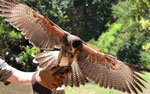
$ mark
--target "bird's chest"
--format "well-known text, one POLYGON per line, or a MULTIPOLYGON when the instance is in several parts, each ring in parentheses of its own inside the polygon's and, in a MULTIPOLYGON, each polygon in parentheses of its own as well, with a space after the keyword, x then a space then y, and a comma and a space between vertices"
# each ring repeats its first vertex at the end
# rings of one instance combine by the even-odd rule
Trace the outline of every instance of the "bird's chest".
POLYGON ((69 58, 68 57, 64 57, 64 55, 61 59, 61 60, 59 65, 62 66, 68 66, 69 64, 69 58))
POLYGON ((63 50, 62 56, 60 62, 60 64, 58 65, 63 66, 67 66, 72 64, 72 62, 74 55, 72 52, 73 51, 69 51, 63 50))

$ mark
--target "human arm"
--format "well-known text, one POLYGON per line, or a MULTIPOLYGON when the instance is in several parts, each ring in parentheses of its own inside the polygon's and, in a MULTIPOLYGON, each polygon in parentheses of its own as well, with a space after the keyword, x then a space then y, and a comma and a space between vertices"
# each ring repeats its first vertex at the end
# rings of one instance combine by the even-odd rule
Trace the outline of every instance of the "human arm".
MULTIPOLYGON (((61 75, 53 76, 52 74, 60 68, 56 68, 50 71, 40 70, 36 72, 26 72, 20 71, 10 66, 4 61, 1 58, 0 61, 0 81, 4 81, 3 82, 5 81, 14 82, 18 84, 27 85, 33 85, 31 86, 36 87, 32 89, 35 89, 37 87, 38 84, 38 87, 41 87, 44 89, 45 86, 46 87, 49 89, 52 90, 53 88, 56 89, 56 88, 61 86, 63 83, 64 79, 67 74, 67 72, 65 75, 61 75), (34 84, 33 82, 34 80, 34 84), (43 88, 42 86, 44 86, 43 88)), ((45 89, 47 90, 46 88, 45 89)))
MULTIPOLYGON (((59 81, 54 79, 57 79, 50 74, 52 74, 51 71, 49 75, 49 73, 46 72, 48 71, 43 71, 43 70, 35 72, 24 72, 17 70, 7 79, 7 81, 12 82, 14 82, 18 84, 27 85, 32 85, 32 86, 34 93, 35 94, 51 94, 51 90, 54 90, 54 92, 57 87, 61 87, 62 83, 63 85, 63 80, 58 82, 59 81), (44 79, 48 78, 47 79, 47 80, 44 79)), ((66 92, 64 90, 56 90, 56 91, 58 94, 65 94, 63 93, 62 92, 66 92), (62 91, 60 92, 62 93, 59 92, 62 91)))
POLYGON ((24 72, 17 70, 15 70, 12 74, 7 80, 8 82, 12 82, 23 85, 32 85, 32 77, 35 72, 24 72))
POLYGON ((0 59, 0 81, 5 82, 3 81, 13 82, 18 84, 27 85, 32 85, 31 81, 32 79, 32 75, 33 77, 34 72, 24 72, 16 69, 8 65, 4 60, 0 59))

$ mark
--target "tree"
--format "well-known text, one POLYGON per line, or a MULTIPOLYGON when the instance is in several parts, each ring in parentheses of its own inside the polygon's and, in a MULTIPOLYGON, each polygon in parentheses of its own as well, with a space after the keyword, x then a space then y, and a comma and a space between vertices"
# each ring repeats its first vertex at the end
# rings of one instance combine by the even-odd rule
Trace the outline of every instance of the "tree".
MULTIPOLYGON (((150 23, 149 18, 150 20, 149 14, 150 16, 149 8, 150 10, 150 5, 148 0, 127 0, 125 1, 121 1, 116 5, 113 6, 113 15, 116 19, 116 21, 112 24, 108 24, 109 26, 109 28, 107 32, 102 34, 96 42, 95 44, 98 48, 106 53, 108 53, 117 56, 118 58, 119 59, 126 62, 131 63, 137 64, 141 66, 141 68, 146 68, 150 69, 149 53, 150 51, 149 47, 150 39, 150 23)), ((92 43, 92 42, 93 41, 89 42, 92 43)))

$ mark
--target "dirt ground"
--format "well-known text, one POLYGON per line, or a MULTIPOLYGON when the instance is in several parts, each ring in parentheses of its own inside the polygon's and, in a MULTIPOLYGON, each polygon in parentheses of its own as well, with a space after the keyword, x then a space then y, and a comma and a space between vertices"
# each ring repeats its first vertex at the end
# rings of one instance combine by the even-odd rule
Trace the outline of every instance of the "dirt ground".
MULTIPOLYGON (((0 94, 33 94, 32 86, 26 86, 13 83, 9 84, 11 85, 6 86, 2 83, 0 83, 0 94)), ((64 90, 61 88, 58 89, 56 94, 65 94, 64 90)), ((54 94, 55 94, 55 93, 54 92, 54 94)))
POLYGON ((31 86, 27 86, 19 85, 17 83, 17 85, 14 83, 9 84, 11 85, 6 86, 2 83, 0 83, 0 94, 33 94, 32 89, 32 87, 31 86))
MULTIPOLYGON (((32 87, 30 86, 26 86, 20 85, 13 83, 9 84, 11 85, 6 86, 2 83, 0 83, 0 94, 33 94, 32 87)), ((145 91, 142 93, 138 93, 141 94, 150 94, 150 83, 147 83, 146 87, 148 88, 143 90, 145 91)), ((118 94, 126 94, 128 93, 119 92, 115 92, 118 94)), ((68 94, 67 92, 66 94, 68 94)), ((109 94, 111 94, 110 92, 109 94)))

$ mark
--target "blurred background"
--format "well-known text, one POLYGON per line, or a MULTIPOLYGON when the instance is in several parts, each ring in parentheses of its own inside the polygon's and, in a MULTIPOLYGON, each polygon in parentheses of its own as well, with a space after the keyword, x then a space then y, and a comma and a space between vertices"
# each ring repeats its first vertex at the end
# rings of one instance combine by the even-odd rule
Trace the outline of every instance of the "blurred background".
MULTIPOLYGON (((42 14, 47 17, 63 29, 70 33, 78 36, 85 41, 90 44, 94 46, 103 52, 115 56, 120 60, 131 64, 135 64, 137 68, 143 71, 146 71, 147 76, 144 75, 145 79, 150 81, 150 73, 149 75, 150 67, 150 0, 21 0, 19 1, 28 5, 42 14)), ((36 67, 37 65, 32 62, 33 59, 32 54, 40 51, 39 49, 34 47, 22 36, 20 32, 15 29, 6 22, 5 22, 3 18, 0 18, 0 56, 8 62, 8 64, 20 70, 25 71, 36 71, 36 67)), ((85 87, 91 86, 92 91, 88 94, 98 94, 99 90, 100 90, 98 86, 94 85, 90 83, 85 87), (98 87, 98 91, 95 89, 98 87)), ((73 93, 66 93, 69 94, 76 94, 74 90, 82 92, 82 87, 79 89, 73 89, 73 90, 68 87, 65 91, 73 93)), ((106 93, 101 94, 117 94, 113 91, 106 90, 106 93)), ((86 94, 88 93, 77 93, 80 94, 86 94)), ((150 94, 149 92, 143 94, 150 94)))

